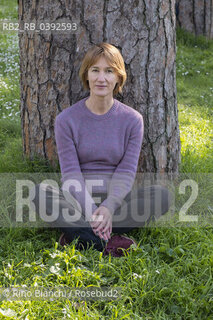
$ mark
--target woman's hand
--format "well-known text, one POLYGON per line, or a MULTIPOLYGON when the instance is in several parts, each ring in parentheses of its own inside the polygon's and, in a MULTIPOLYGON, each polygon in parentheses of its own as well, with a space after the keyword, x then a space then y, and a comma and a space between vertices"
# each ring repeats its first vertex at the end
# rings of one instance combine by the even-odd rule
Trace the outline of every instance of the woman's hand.
POLYGON ((90 224, 92 228, 94 233, 105 240, 109 240, 110 239, 110 235, 112 231, 112 215, 110 211, 106 207, 102 206, 99 206, 95 211, 92 216, 92 221, 91 219, 90 224))

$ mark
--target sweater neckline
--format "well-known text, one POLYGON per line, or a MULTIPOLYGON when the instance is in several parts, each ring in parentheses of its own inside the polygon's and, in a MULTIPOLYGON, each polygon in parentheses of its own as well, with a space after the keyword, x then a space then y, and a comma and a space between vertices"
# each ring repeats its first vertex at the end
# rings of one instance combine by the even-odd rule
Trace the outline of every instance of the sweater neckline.
POLYGON ((112 114, 116 107, 116 99, 114 99, 114 102, 111 108, 105 113, 101 115, 96 114, 91 111, 86 105, 86 100, 90 97, 87 97, 83 99, 83 106, 84 110, 87 114, 88 116, 97 120, 101 120, 110 118, 111 114, 112 114))

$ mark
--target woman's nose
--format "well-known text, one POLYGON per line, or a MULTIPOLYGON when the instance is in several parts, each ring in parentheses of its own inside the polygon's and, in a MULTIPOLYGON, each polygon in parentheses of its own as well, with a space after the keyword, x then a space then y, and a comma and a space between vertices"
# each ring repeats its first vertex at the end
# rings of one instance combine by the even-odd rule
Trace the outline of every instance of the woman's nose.
POLYGON ((98 75, 98 80, 100 81, 104 81, 105 80, 105 76, 104 72, 99 72, 98 75))

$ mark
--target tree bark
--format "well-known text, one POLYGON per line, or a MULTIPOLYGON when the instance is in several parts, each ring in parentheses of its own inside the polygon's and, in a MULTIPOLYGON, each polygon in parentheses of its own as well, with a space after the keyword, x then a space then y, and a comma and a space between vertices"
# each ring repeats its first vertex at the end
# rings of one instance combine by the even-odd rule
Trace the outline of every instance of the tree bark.
POLYGON ((130 1, 108 0, 42 0, 19 0, 19 21, 39 21, 48 20, 55 23, 60 16, 77 22, 77 31, 73 33, 66 32, 62 33, 56 32, 24 32, 19 34, 20 48, 21 90, 21 111, 24 153, 32 159, 37 154, 53 162, 57 155, 54 137, 54 117, 65 108, 89 94, 83 91, 78 75, 81 61, 87 49, 92 45, 103 41, 111 43, 119 49, 124 57, 128 78, 122 95, 114 97, 132 107, 143 115, 145 127, 144 139, 138 167, 138 172, 178 172, 178 165, 180 161, 180 145, 176 91, 176 77, 175 60, 176 56, 175 9, 175 0, 134 0, 130 1))
POLYGON ((192 33, 197 36, 201 35, 205 36, 210 39, 213 39, 213 0, 176 0, 176 7, 177 25, 186 30, 192 33))

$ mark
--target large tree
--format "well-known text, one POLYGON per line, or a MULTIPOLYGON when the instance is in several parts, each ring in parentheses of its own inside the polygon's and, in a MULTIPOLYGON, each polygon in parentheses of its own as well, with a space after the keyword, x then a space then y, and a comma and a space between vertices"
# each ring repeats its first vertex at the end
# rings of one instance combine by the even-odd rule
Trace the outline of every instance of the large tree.
POLYGON ((138 172, 178 172, 178 166, 180 159, 180 146, 176 92, 176 77, 175 60, 176 56, 175 11, 175 0, 129 0, 125 1, 111 0, 19 0, 19 21, 56 22, 60 18, 77 22, 77 31, 69 32, 41 32, 27 31, 19 34, 20 46, 21 92, 21 111, 24 153, 32 159, 37 154, 52 161, 57 157, 54 135, 54 120, 56 115, 64 109, 87 95, 82 89, 78 75, 80 63, 86 51, 91 45, 104 41, 112 44, 119 48, 124 58, 128 77, 122 96, 115 97, 138 111, 144 116, 145 131, 144 140, 139 163, 138 172))
POLYGON ((209 38, 213 39, 213 0, 176 0, 176 9, 177 21, 177 25, 186 30, 196 35, 203 35, 209 38))

